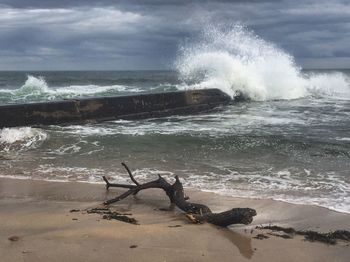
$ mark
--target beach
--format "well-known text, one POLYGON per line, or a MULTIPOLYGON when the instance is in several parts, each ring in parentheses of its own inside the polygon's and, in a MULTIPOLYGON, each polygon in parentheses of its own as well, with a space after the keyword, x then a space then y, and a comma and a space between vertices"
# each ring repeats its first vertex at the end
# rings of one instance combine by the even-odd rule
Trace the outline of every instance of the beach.
POLYGON ((286 261, 347 261, 350 254, 349 243, 339 241, 336 245, 304 241, 302 236, 296 236, 291 239, 284 239, 255 228, 256 226, 271 224, 303 230, 313 230, 324 232, 340 229, 350 230, 350 215, 318 207, 305 205, 297 205, 276 201, 226 197, 215 194, 185 189, 192 202, 204 203, 217 212, 234 207, 248 207, 256 209, 257 215, 251 225, 234 225, 227 228, 221 228, 208 224, 192 224, 187 221, 183 213, 177 209, 167 211, 170 202, 161 190, 149 190, 142 192, 135 198, 130 197, 112 206, 119 213, 124 213, 138 220, 138 225, 112 220, 103 219, 100 214, 88 214, 85 210, 90 208, 101 207, 101 203, 122 191, 113 189, 106 191, 103 184, 97 184, 9 179, 0 178, 0 251, 3 261, 137 261, 286 261), (269 238, 261 240, 254 238, 261 233, 269 238))
POLYGON ((350 5, 343 0, 297 1, 158 1, 74 1, 0 0, 0 262, 168 261, 208 261, 212 262, 241 261, 350 262, 350 50, 350 5))

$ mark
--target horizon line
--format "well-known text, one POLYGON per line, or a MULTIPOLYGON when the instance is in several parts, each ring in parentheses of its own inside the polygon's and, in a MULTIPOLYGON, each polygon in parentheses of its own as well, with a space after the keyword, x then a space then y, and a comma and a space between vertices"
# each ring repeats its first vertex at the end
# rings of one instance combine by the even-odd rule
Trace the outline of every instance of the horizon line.
MULTIPOLYGON (((0 72, 84 72, 121 72, 142 71, 147 72, 156 71, 171 72, 175 72, 178 70, 172 69, 69 69, 71 70, 63 69, 19 69, 15 70, 11 69, 0 69, 0 72)), ((301 70, 350 70, 350 67, 344 67, 322 68, 317 68, 312 67, 308 68, 301 68, 301 70)))

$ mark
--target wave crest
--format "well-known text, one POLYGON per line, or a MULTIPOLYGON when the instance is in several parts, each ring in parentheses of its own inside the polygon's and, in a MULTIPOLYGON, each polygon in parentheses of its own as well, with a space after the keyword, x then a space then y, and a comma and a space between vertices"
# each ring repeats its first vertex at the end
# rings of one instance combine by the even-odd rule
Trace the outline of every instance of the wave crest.
POLYGON ((239 94, 250 99, 259 101, 283 99, 295 99, 307 96, 316 91, 321 95, 326 89, 330 89, 337 93, 340 89, 350 94, 349 84, 344 74, 339 73, 337 77, 338 81, 334 84, 334 75, 322 74, 326 81, 318 81, 321 77, 320 75, 316 76, 305 77, 302 73, 300 68, 296 65, 293 57, 273 44, 262 39, 242 25, 234 25, 227 28, 220 26, 210 26, 205 29, 200 37, 193 42, 188 43, 181 47, 179 56, 176 62, 176 67, 179 72, 182 79, 188 84, 190 88, 218 88, 233 97, 239 94))
POLYGON ((18 89, 13 90, 5 89, 0 90, 1 96, 10 102, 17 101, 43 101, 47 100, 68 99, 77 97, 100 96, 113 94, 114 95, 120 94, 120 92, 140 92, 145 91, 137 87, 132 87, 121 85, 108 85, 104 86, 94 85, 74 85, 59 87, 50 87, 42 76, 36 77, 29 74, 24 84, 18 89))
POLYGON ((13 92, 17 99, 33 99, 41 96, 46 93, 50 93, 50 91, 46 82, 44 78, 42 77, 37 77, 39 78, 29 75, 28 75, 24 85, 18 89, 13 92))

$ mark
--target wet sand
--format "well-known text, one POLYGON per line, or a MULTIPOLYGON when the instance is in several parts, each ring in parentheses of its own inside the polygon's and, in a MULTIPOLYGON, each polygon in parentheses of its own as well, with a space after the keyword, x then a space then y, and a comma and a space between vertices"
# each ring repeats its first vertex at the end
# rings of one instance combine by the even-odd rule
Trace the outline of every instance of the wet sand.
POLYGON ((270 235, 266 232, 255 229, 257 225, 270 223, 282 226, 290 226, 300 230, 316 230, 322 232, 339 229, 350 230, 350 215, 336 212, 323 208, 304 205, 296 205, 275 201, 225 197, 192 190, 186 190, 192 201, 206 204, 215 211, 223 211, 233 207, 248 207, 256 209, 258 214, 251 225, 236 225, 226 229, 207 224, 198 225, 190 224, 179 210, 163 211, 169 207, 169 202, 162 190, 151 190, 140 193, 137 198, 131 197, 115 204, 113 209, 121 213, 127 213, 138 221, 139 226, 114 220, 106 220, 97 214, 88 214, 83 210, 100 206, 101 202, 116 195, 120 190, 113 189, 106 191, 103 185, 97 185, 81 183, 65 183, 8 179, 0 178, 0 247, 1 261, 155 261, 348 261, 350 254, 349 244, 341 242, 333 246, 321 243, 304 241, 302 236, 295 236, 292 240, 270 235), (261 240, 255 238, 260 233, 270 238, 261 240), (18 241, 9 241, 10 236, 19 238, 11 238, 18 241), (73 209, 79 209, 79 212, 69 212, 73 209))

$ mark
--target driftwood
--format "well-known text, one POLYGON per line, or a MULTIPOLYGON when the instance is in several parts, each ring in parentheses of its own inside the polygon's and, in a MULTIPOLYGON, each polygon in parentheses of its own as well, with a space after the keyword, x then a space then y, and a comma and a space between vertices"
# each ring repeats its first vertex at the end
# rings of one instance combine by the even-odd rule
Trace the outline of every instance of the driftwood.
POLYGON ((112 199, 105 201, 103 205, 109 205, 119 201, 131 195, 135 195, 140 191, 145 189, 154 188, 163 189, 168 197, 171 203, 176 205, 180 209, 186 212, 186 216, 192 223, 202 223, 207 222, 216 225, 225 227, 234 224, 250 224, 256 214, 255 209, 245 208, 234 208, 224 212, 218 213, 213 213, 206 205, 194 203, 187 201, 189 198, 185 195, 182 183, 180 181, 178 176, 175 176, 175 182, 171 184, 165 180, 162 176, 158 175, 158 179, 156 180, 141 184, 135 179, 127 165, 123 162, 122 164, 127 171, 132 181, 135 185, 123 184, 110 183, 104 175, 103 178, 106 183, 106 187, 107 191, 111 187, 124 188, 128 189, 126 192, 112 199))

